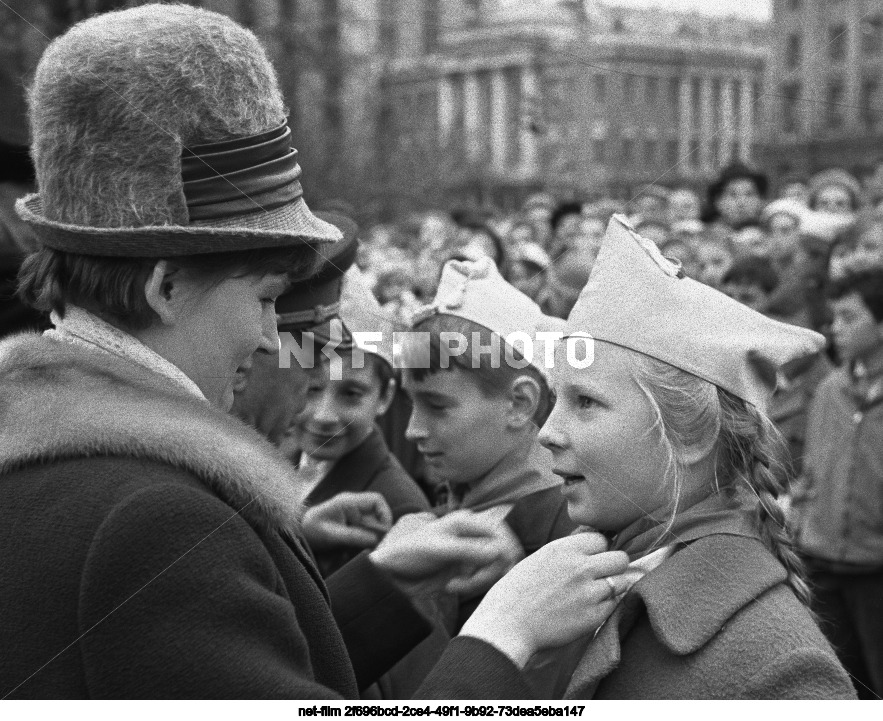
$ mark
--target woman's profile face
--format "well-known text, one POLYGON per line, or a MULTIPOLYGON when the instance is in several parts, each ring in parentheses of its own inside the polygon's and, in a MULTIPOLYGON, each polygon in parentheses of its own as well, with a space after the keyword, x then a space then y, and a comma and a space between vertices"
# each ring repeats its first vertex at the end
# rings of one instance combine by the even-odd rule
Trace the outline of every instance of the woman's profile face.
POLYGON ((634 379, 632 369, 635 352, 601 341, 594 341, 594 362, 588 368, 578 369, 567 363, 565 343, 559 343, 549 378, 557 399, 554 408, 540 432, 539 441, 553 452, 553 471, 564 478, 562 493, 567 500, 569 516, 576 522, 603 531, 619 531, 638 519, 659 509, 670 501, 663 481, 667 458, 659 431, 653 428, 654 414, 649 400, 634 379))

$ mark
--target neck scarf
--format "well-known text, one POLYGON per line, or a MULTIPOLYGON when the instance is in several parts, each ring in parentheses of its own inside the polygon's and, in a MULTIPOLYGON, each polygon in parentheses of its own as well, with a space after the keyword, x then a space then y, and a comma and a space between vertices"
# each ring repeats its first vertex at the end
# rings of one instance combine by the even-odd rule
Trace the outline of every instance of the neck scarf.
MULTIPOLYGON (((602 679, 615 669, 621 657, 621 641, 641 616, 643 605, 634 587, 620 597, 611 615, 593 635, 582 638, 563 648, 541 653, 532 658, 525 671, 544 697, 553 698, 582 699, 591 698, 602 679)), ((703 537, 720 534, 759 538, 759 534, 751 517, 731 494, 723 491, 708 495, 676 515, 673 524, 667 530, 668 520, 640 519, 621 531, 613 540, 611 550, 624 550, 632 561, 631 568, 639 568, 649 574, 679 549, 703 537)))
POLYGON ((561 479, 551 473, 552 464, 550 451, 539 444, 536 431, 532 431, 531 437, 522 445, 513 452, 508 454, 482 478, 468 483, 448 483, 448 511, 463 508, 478 512, 497 506, 512 503, 529 494, 561 484, 561 479))
POLYGON ((177 367, 133 337, 85 310, 76 306, 68 305, 63 320, 55 311, 49 316, 55 328, 44 332, 49 336, 59 340, 104 351, 148 369, 166 378, 182 390, 205 401, 205 397, 196 384, 177 367))

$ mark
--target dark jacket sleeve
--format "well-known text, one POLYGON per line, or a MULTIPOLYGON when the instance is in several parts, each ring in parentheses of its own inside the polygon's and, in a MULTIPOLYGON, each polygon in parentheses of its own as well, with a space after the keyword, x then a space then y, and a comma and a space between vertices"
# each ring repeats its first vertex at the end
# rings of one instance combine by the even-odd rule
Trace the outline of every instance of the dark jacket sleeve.
POLYGON ((389 577, 369 560, 367 553, 362 553, 329 577, 326 581, 335 618, 342 634, 355 672, 359 688, 363 689, 375 681, 432 631, 432 624, 413 606, 408 598, 389 577))
POLYGON ((496 700, 503 699, 517 700, 534 698, 526 681, 519 670, 508 657, 486 642, 468 637, 457 637, 451 641, 441 658, 420 687, 414 697, 418 699, 496 700))
MULTIPOLYGON (((301 620, 286 592, 279 571, 255 531, 234 510, 206 492, 181 484, 159 483, 132 494, 115 507, 95 534, 85 563, 80 592, 78 652, 82 655, 89 692, 93 698, 339 698, 340 694, 316 681, 309 642, 299 624, 301 620)), ((320 589, 304 601, 323 611, 320 589)), ((336 633, 330 613, 325 606, 330 633, 336 633)), ((351 672, 344 667, 342 679, 348 676, 354 692, 351 672)), ((341 662, 346 665, 345 651, 339 642, 341 662)))

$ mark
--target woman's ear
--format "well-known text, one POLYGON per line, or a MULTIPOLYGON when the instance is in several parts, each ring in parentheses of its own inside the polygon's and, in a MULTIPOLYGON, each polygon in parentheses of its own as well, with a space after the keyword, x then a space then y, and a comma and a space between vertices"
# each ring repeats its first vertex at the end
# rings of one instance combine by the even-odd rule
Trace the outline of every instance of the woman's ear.
POLYGON ((510 404, 507 414, 507 425, 513 429, 521 429, 533 423, 533 418, 539 406, 541 393, 540 385, 535 379, 528 375, 520 375, 510 384, 509 395, 510 404))
POLYGON ((180 278, 177 268, 173 267, 167 260, 159 260, 154 267, 145 284, 145 297, 148 304, 164 325, 173 325, 177 317, 180 303, 176 302, 179 294, 178 282, 180 278))

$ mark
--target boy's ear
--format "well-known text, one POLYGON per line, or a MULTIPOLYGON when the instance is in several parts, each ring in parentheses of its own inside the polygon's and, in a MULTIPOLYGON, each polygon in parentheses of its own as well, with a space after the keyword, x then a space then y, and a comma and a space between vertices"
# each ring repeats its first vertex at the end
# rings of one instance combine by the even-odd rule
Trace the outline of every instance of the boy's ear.
POLYGON ((540 384, 533 378, 528 375, 517 376, 510 386, 509 393, 510 406, 507 415, 507 425, 513 429, 521 429, 532 423, 540 402, 541 392, 540 384))
POLYGON ((379 417, 386 413, 390 406, 395 395, 396 386, 396 382, 395 378, 390 378, 385 387, 381 392, 375 416, 379 417))

